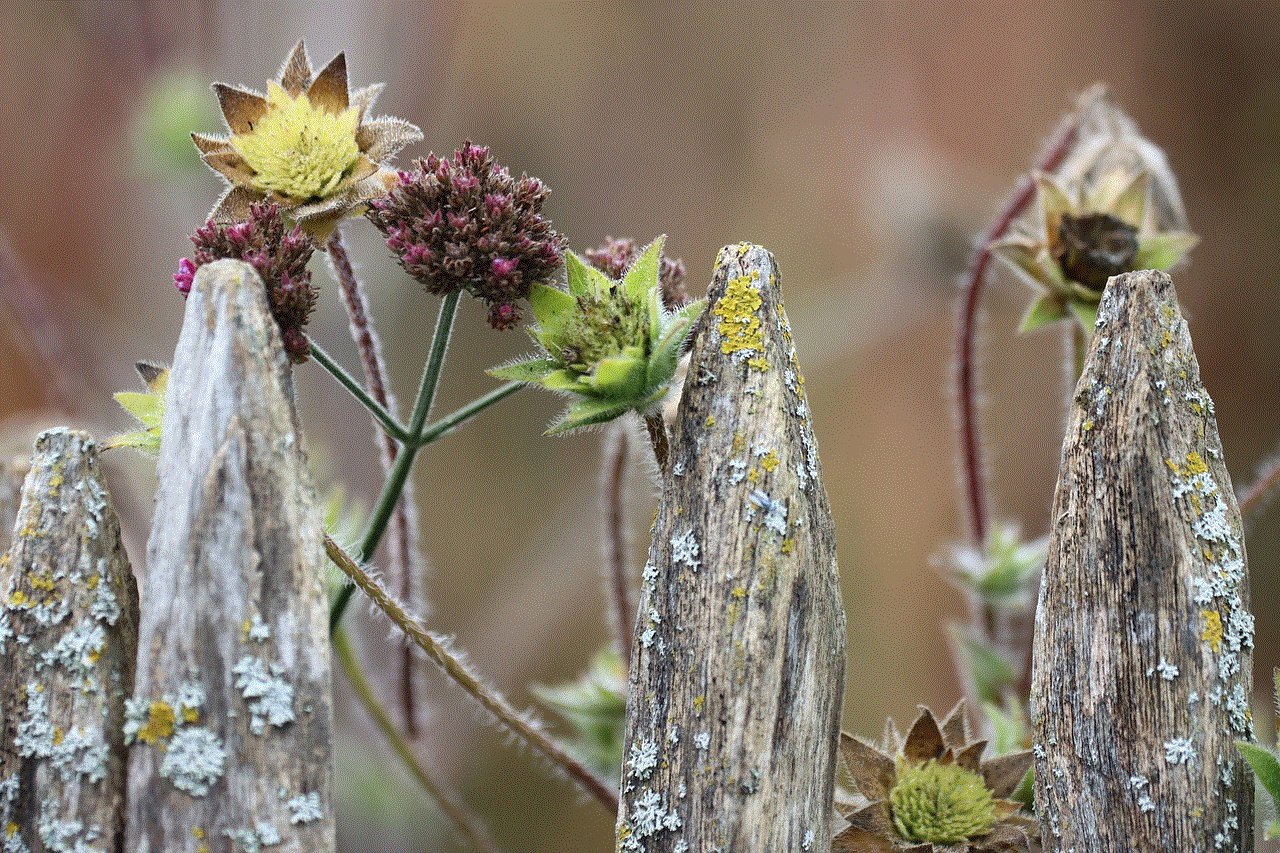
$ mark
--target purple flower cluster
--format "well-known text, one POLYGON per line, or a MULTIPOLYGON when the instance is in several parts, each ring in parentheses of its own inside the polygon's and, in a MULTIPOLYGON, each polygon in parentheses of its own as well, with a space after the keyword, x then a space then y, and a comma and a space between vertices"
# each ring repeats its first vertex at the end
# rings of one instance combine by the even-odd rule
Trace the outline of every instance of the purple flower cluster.
POLYGON ((276 204, 251 205, 249 220, 232 223, 215 223, 212 219, 191 236, 196 248, 194 260, 183 258, 173 279, 179 291, 186 295, 190 291, 196 270, 201 266, 214 260, 229 258, 243 260, 255 268, 264 282, 271 311, 280 328, 286 352, 294 363, 301 363, 308 358, 309 345, 303 330, 317 300, 317 293, 311 282, 311 274, 306 268, 314 248, 310 237, 296 227, 286 233, 284 219, 276 204))
POLYGON ((448 159, 433 155, 418 161, 414 173, 401 173, 399 181, 385 198, 371 200, 367 216, 386 237, 386 242, 405 270, 436 296, 464 290, 487 302, 489 324, 498 329, 512 328, 521 318, 516 303, 527 297, 532 284, 546 281, 563 262, 565 240, 540 213, 550 190, 539 180, 524 174, 515 180, 507 169, 496 164, 488 148, 468 142, 448 159))
MULTIPOLYGON (((586 250, 585 257, 591 265, 615 280, 621 280, 641 252, 634 239, 606 237, 605 246, 586 250)), ((685 271, 683 262, 680 258, 673 259, 663 256, 660 262, 659 279, 664 307, 669 311, 674 310, 687 302, 689 298, 684 287, 685 271)))

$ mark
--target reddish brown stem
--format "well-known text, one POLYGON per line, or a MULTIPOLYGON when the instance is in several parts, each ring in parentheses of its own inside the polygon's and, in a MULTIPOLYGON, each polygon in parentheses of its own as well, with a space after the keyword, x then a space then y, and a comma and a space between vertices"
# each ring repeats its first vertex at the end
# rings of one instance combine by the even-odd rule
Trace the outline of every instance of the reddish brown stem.
MULTIPOLYGON (((340 230, 335 229, 327 244, 329 258, 338 281, 341 298, 348 315, 351 334, 359 352, 369 395, 392 416, 396 417, 396 408, 387 387, 378 338, 368 318, 365 298, 342 239, 340 230)), ((387 542, 389 561, 399 586, 398 593, 405 602, 414 600, 415 547, 417 524, 413 513, 411 484, 406 482, 391 519, 391 530, 387 542)), ((397 661, 399 698, 407 734, 410 738, 418 737, 416 705, 413 684, 413 651, 408 645, 400 650, 397 661)), ((399 444, 375 422, 375 438, 384 472, 389 472, 399 452, 399 444)))
MULTIPOLYGON (((982 238, 964 282, 957 334, 956 404, 961 447, 962 477, 972 539, 979 549, 985 546, 989 521, 977 420, 975 346, 977 311, 994 242, 1001 237, 1034 197, 1035 185, 1032 174, 1028 173, 1021 178, 1005 206, 982 238)), ((1034 164, 1033 171, 1049 171, 1060 164, 1075 144, 1079 130, 1078 109, 1066 118, 1034 164)))
POLYGON ((620 419, 611 423, 603 444, 604 454, 601 479, 601 497, 605 526, 602 540, 610 611, 610 626, 614 635, 614 643, 625 671, 630 670, 632 627, 635 605, 632 599, 626 563, 626 537, 623 513, 623 496, 629 440, 627 422, 620 419))

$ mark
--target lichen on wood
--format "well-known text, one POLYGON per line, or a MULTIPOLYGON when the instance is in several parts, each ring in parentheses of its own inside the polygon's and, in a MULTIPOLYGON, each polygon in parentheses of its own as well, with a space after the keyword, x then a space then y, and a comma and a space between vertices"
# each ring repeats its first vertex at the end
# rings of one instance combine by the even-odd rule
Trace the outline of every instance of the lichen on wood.
POLYGON ((617 837, 620 851, 820 851, 830 848, 829 820, 844 673, 844 625, 832 525, 791 332, 782 309, 778 271, 772 255, 760 247, 742 244, 721 249, 706 309, 695 326, 688 376, 673 428, 670 458, 652 537, 635 628, 617 837))
POLYGON ((131 691, 137 650, 138 599, 134 578, 121 542, 119 521, 99 467, 97 445, 87 433, 55 428, 39 435, 13 527, 12 547, 0 560, 0 654, 6 663, 0 670, 0 821, 6 850, 73 850, 118 851, 123 830, 125 751, 122 729, 126 701, 131 691))
POLYGON ((332 851, 334 840, 330 802, 332 709, 321 523, 294 407, 289 363, 257 273, 247 264, 226 260, 201 266, 191 290, 169 380, 143 600, 137 685, 125 727, 130 739, 128 850, 230 850, 332 851))
POLYGON ((1232 741, 1250 736, 1251 657, 1253 629, 1240 516, 1225 464, 1210 398, 1202 385, 1190 336, 1168 274, 1146 271, 1112 277, 1101 300, 1094 336, 1074 396, 1064 443, 1049 554, 1039 599, 1033 657, 1032 711, 1035 730, 1036 786, 1046 851, 1252 851, 1252 780, 1232 741))

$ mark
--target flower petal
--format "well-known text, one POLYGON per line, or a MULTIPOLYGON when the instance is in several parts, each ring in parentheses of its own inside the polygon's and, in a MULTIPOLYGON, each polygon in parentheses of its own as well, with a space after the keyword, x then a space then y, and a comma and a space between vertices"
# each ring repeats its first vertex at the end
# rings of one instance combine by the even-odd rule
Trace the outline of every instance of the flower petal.
POLYGON ((965 700, 962 696, 948 713, 941 724, 941 729, 947 744, 958 749, 968 743, 969 736, 965 714, 965 700))
POLYGON ((235 150, 226 138, 210 136, 193 132, 190 135, 193 142, 201 154, 205 154, 216 151, 235 150))
POLYGON ((861 739, 842 731, 840 737, 840 747, 851 781, 864 796, 873 801, 887 799, 889 792, 896 781, 896 766, 892 758, 861 739))
POLYGON ((311 70, 304 43, 301 39, 296 44, 285 61, 279 74, 280 84, 291 96, 296 97, 306 91, 311 84, 311 70))
POLYGON ((247 220, 250 215, 250 205, 264 200, 262 195, 241 186, 232 186, 219 199, 210 213, 208 218, 216 222, 239 222, 247 220))
POLYGON ((250 90, 215 82, 211 87, 218 98, 222 114, 227 125, 233 134, 249 133, 267 110, 267 100, 261 95, 250 90))
POLYGON ((983 763, 981 769, 984 780, 996 799, 1004 799, 1010 796, 1019 786, 1032 764, 1033 756, 1030 749, 996 757, 983 763))
POLYGON ((964 769, 974 773, 980 772, 981 762, 981 756, 987 745, 987 740, 979 740, 967 745, 957 753, 955 760, 957 765, 964 769))
POLYGON ((356 140, 358 148, 369 159, 376 162, 382 162, 390 158, 406 145, 421 140, 423 136, 419 128, 403 119, 383 117, 363 124, 357 129, 356 140))
POLYGON ((332 113, 340 113, 347 109, 349 96, 345 53, 339 53, 318 74, 307 90, 307 97, 312 106, 322 108, 332 113))
POLYGON ((937 758, 945 751, 946 745, 941 730, 928 707, 920 706, 920 713, 907 735, 903 748, 903 755, 913 763, 920 763, 937 758))
POLYGON ((350 93, 349 100, 350 105, 357 107, 362 120, 371 108, 384 88, 385 83, 375 83, 350 93))
POLYGON ((256 173, 238 152, 228 146, 224 149, 213 150, 202 155, 201 159, 212 169, 220 174, 233 184, 240 185, 249 183, 256 173))

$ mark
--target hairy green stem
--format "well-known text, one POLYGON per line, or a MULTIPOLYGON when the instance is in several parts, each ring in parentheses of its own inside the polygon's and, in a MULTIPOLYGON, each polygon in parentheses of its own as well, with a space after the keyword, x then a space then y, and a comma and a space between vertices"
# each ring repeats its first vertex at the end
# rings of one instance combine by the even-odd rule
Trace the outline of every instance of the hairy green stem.
POLYGON ((457 653, 450 648, 447 640, 430 632, 330 538, 326 535, 325 544, 328 555, 369 597, 384 612, 386 616, 412 640, 459 686, 484 709, 492 714, 505 727, 562 770, 588 793, 595 797, 613 814, 617 813, 618 801, 616 792, 545 732, 538 721, 529 713, 520 713, 503 697, 476 675, 457 653))
POLYGON ((367 393, 357 380, 353 377, 312 340, 308 339, 310 352, 315 361, 331 375, 368 410, 383 428, 386 433, 397 442, 406 443, 408 436, 407 432, 390 413, 367 393))
MULTIPOLYGON (((443 298, 430 352, 424 368, 405 444, 392 463, 382 490, 363 535, 358 557, 363 562, 369 560, 376 549, 406 487, 416 453, 422 444, 422 435, 426 419, 433 401, 460 294, 456 292, 447 295, 443 298)), ((349 585, 340 592, 331 609, 330 622, 331 631, 338 624, 355 589, 349 585)))

